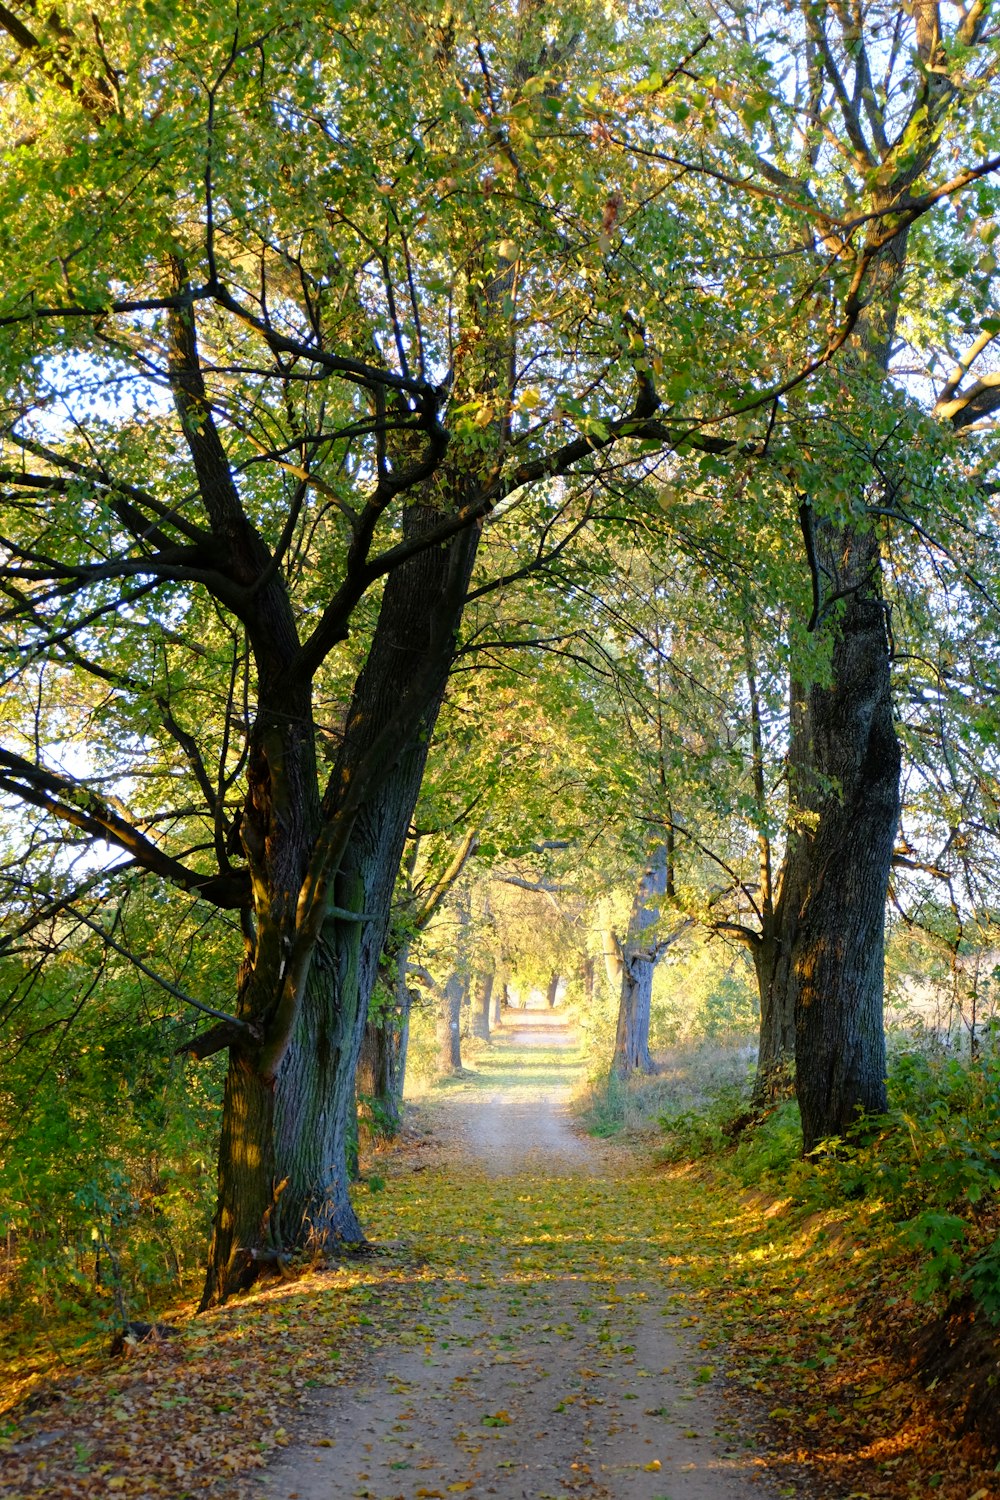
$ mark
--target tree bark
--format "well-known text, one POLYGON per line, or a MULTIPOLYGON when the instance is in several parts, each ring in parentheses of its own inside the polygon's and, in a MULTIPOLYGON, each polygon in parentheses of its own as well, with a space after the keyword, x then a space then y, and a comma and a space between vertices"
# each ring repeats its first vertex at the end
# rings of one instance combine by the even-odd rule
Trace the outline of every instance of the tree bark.
POLYGON ((655 1068, 649 1049, 649 1037, 653 972, 663 948, 651 932, 660 918, 660 904, 671 882, 666 840, 660 840, 636 889, 626 939, 622 945, 610 930, 604 933, 604 956, 609 979, 619 986, 619 1007, 611 1072, 624 1076, 634 1071, 653 1073, 655 1068))
MULTIPOLYGON (((801 743, 793 752, 804 769, 801 802, 805 814, 789 842, 783 877, 789 888, 788 930, 782 936, 788 958, 788 997, 794 1009, 796 1038, 796 1085, 806 1153, 824 1139, 850 1136, 864 1115, 883 1113, 887 1105, 884 1021, 884 925, 892 856, 899 819, 901 754, 894 724, 887 620, 882 590, 881 553, 874 520, 864 516, 864 496, 858 496, 861 516, 840 524, 831 517, 813 517, 807 496, 801 512, 814 584, 813 628, 831 628, 832 650, 829 678, 809 685, 801 722, 791 724, 801 743)), ((847 362, 872 381, 884 381, 889 365, 907 249, 906 228, 880 249, 872 263, 864 307, 848 348, 847 362)), ((894 181, 887 197, 876 196, 876 207, 883 210, 908 185, 910 168, 894 181)))
POLYGON ((612 1071, 622 1077, 634 1072, 650 1074, 656 1071, 649 1049, 652 983, 656 959, 650 953, 640 952, 634 954, 623 963, 618 1017, 612 1071))
POLYGON ((883 1009, 885 905, 899 813, 900 751, 893 720, 886 623, 880 588, 878 541, 872 534, 853 532, 843 538, 856 588, 846 601, 835 641, 830 685, 813 684, 808 697, 808 723, 814 767, 814 817, 792 849, 788 879, 801 894, 794 931, 789 938, 789 984, 794 996, 796 1031, 796 1080, 806 1152, 826 1138, 850 1136, 862 1115, 883 1112, 886 1107, 883 1009))
POLYGON ((493 970, 487 970, 479 975, 475 986, 472 1019, 472 1031, 474 1036, 483 1040, 490 1040, 490 1017, 495 975, 493 970))
MULTIPOLYGON (((312 715, 297 700, 309 694, 286 684, 289 666, 272 655, 267 664, 274 695, 261 701, 278 703, 256 726, 241 836, 251 865, 256 927, 239 1019, 264 1026, 258 1056, 232 1049, 228 1107, 243 1109, 241 1130, 224 1131, 220 1147, 220 1193, 203 1306, 223 1300, 236 1285, 247 1285, 255 1262, 280 1253, 329 1253, 340 1242, 360 1243, 365 1238, 349 1198, 349 1159, 356 1137, 355 1073, 370 999, 388 926, 394 885, 450 663, 479 535, 475 527, 401 565, 387 579, 371 650, 353 691, 341 753, 321 805, 316 782, 312 715), (283 1042, 275 1023, 286 1000, 288 955, 302 939, 296 902, 318 840, 361 779, 368 788, 352 818, 328 904, 332 910, 312 944, 289 1038, 283 1042), (272 1114, 241 1101, 272 1089, 272 1114), (386 757, 385 733, 399 723, 401 743, 386 757), (260 1073, 252 1091, 244 1075, 256 1069, 260 1073)), ((417 502, 405 513, 404 536, 413 540, 441 518, 438 507, 417 502)), ((277 630, 274 623, 265 637, 271 647, 277 630)))
POLYGON ((262 1079, 251 1058, 232 1048, 225 1086, 219 1159, 218 1200, 213 1226, 212 1251, 202 1305, 224 1300, 231 1293, 249 1288, 257 1277, 264 1254, 274 1243, 269 1231, 277 1189, 273 1145, 274 1096, 272 1087, 262 1079))
MULTIPOLYGON (((340 786, 350 784, 364 758, 386 726, 395 721, 400 703, 418 690, 423 701, 400 754, 360 807, 343 860, 336 892, 338 906, 361 912, 361 922, 334 921, 323 933, 332 946, 325 982, 309 987, 300 1012, 297 1045, 315 1058, 322 1101, 304 1110, 292 1071, 279 1080, 279 1163, 290 1179, 282 1201, 282 1223, 298 1244, 329 1249, 339 1241, 359 1242, 364 1236, 349 1199, 346 1153, 355 1112, 355 1074, 370 1001, 388 928, 395 881, 424 770, 429 740, 439 711, 478 540, 477 530, 460 533, 448 545, 422 552, 394 572, 387 581, 371 650, 354 690, 345 740, 327 799, 332 802, 340 786)), ((408 512, 405 534, 415 536, 441 519, 438 509, 418 504, 408 512)))
POLYGON ((439 1001, 437 1031, 439 1072, 444 1075, 460 1072, 462 1068, 461 1041, 461 1010, 467 987, 466 982, 459 973, 453 971, 440 994, 439 1001))
POLYGON ((550 1010, 555 1008, 561 977, 559 973, 553 973, 550 979, 546 994, 547 1005, 550 1010))

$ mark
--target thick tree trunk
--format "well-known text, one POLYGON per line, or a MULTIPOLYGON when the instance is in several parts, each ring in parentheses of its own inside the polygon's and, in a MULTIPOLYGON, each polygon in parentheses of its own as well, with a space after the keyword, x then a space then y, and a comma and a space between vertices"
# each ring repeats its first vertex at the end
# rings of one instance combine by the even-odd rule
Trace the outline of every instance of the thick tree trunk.
POLYGON ((225 1300, 232 1293, 247 1289, 256 1278, 267 1256, 277 1248, 271 1231, 278 1185, 275 1174, 273 1143, 274 1097, 272 1086, 260 1077, 252 1059, 232 1048, 225 1087, 219 1159, 218 1199, 213 1228, 212 1251, 202 1302, 203 1307, 225 1300))
MULTIPOLYGON (((886 1110, 884 1016, 884 917, 899 810, 900 751, 893 720, 887 623, 882 593, 880 548, 874 521, 863 516, 865 497, 859 495, 857 512, 845 523, 813 512, 807 496, 801 514, 814 587, 813 627, 832 630, 832 653, 829 677, 808 687, 800 721, 792 720, 792 771, 799 767, 802 785, 792 793, 800 811, 793 819, 783 875, 782 973, 787 974, 787 989, 780 1000, 783 1023, 790 1003, 795 1013, 796 1085, 806 1152, 824 1139, 849 1137, 862 1116, 886 1110)), ((860 313, 846 352, 846 362, 875 389, 888 372, 906 260, 908 230, 904 227, 878 250, 871 263, 860 313)), ((875 208, 885 210, 908 188, 921 168, 916 151, 875 198, 875 208)), ((918 12, 918 48, 932 77, 941 45, 927 7, 918 12)), ((871 480, 886 483, 873 469, 871 480)))
MULTIPOLYGON (((248 1285, 254 1264, 279 1254, 324 1252, 364 1237, 349 1197, 349 1158, 356 1135, 355 1076, 368 1007, 388 926, 394 884, 443 692, 478 539, 475 527, 401 565, 387 581, 371 651, 354 691, 341 754, 322 808, 316 783, 311 714, 278 681, 271 702, 294 702, 298 715, 271 711, 256 728, 241 835, 254 875, 256 933, 240 1019, 263 1027, 260 1064, 247 1053, 233 1053, 219 1166, 220 1196, 203 1305, 223 1300, 235 1285, 248 1285), (296 938, 296 901, 319 830, 337 816, 338 800, 365 776, 371 787, 353 819, 331 900, 339 912, 358 912, 358 921, 336 914, 327 919, 315 944, 288 1042, 274 1041, 273 1020, 288 954, 296 938), (399 723, 402 749, 386 752, 386 732, 399 723), (277 1045, 283 1054, 275 1072, 266 1063, 277 1045), (272 1114, 258 1100, 273 1087, 272 1114)), ((403 531, 410 539, 440 522, 439 507, 412 506, 403 531)))
POLYGON ((791 851, 790 883, 800 894, 796 925, 790 941, 790 985, 795 999, 797 1091, 807 1152, 824 1138, 849 1136, 860 1116, 886 1110, 883 1010, 884 913, 899 812, 900 752, 893 721, 886 620, 878 582, 877 539, 853 533, 849 539, 856 590, 846 601, 834 647, 830 685, 813 685, 808 701, 815 794, 814 816, 791 851))
POLYGON ((484 1040, 490 1040, 490 1020, 492 999, 495 977, 494 971, 488 970, 479 975, 474 992, 472 1018, 472 1032, 475 1037, 484 1040))
POLYGON ((292 631, 278 601, 265 596, 261 608, 267 612, 266 638, 274 654, 270 660, 260 653, 267 670, 261 685, 261 708, 253 731, 248 766, 248 787, 239 828, 255 892, 254 919, 245 923, 246 943, 235 1014, 257 1040, 232 1044, 225 1091, 218 1168, 218 1198, 202 1305, 206 1307, 251 1284, 261 1267, 281 1258, 286 1250, 281 1224, 289 1172, 277 1144, 278 1092, 268 1057, 268 1027, 280 997, 285 954, 291 944, 295 923, 294 895, 302 880, 319 823, 319 800, 314 754, 310 689, 288 687, 281 680, 292 631))
MULTIPOLYGON (((312 965, 294 1039, 278 1078, 275 1130, 276 1158, 286 1182, 281 1201, 280 1226, 283 1243, 310 1254, 325 1254, 342 1242, 359 1243, 365 1239, 350 1200, 349 1187, 356 1168, 357 1135, 354 1078, 368 1000, 361 972, 363 923, 330 918, 312 965)), ((361 911, 363 889, 356 879, 352 889, 339 892, 345 909, 361 911)))
POLYGON ((546 996, 547 1004, 549 1009, 555 1008, 561 978, 560 974, 554 972, 550 978, 546 996))
MULTIPOLYGON (((304 1110, 294 1088, 279 1115, 284 1127, 277 1163, 290 1177, 282 1223, 309 1245, 333 1246, 338 1240, 357 1241, 364 1238, 347 1191, 346 1151, 355 1114, 355 1076, 368 1009, 388 928, 395 881, 424 770, 429 739, 440 707, 478 537, 465 531, 446 546, 422 553, 392 573, 386 585, 372 649, 354 692, 343 750, 333 785, 347 778, 411 693, 422 707, 402 751, 363 803, 343 859, 336 900, 363 914, 359 923, 336 920, 331 924, 332 962, 325 966, 329 982, 309 987, 300 1015, 297 1043, 317 1058, 323 1102, 304 1110), (316 1138, 301 1144, 298 1138, 305 1133, 316 1138)), ((439 511, 422 507, 408 516, 409 535, 439 522, 439 511)))

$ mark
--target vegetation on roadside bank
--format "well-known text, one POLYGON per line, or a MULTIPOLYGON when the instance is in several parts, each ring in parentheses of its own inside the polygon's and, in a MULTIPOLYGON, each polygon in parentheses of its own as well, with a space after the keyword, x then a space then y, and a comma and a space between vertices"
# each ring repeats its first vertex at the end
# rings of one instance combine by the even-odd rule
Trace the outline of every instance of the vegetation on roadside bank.
MULTIPOLYGON (((748 1069, 738 1044, 674 1048, 655 1077, 594 1086, 584 1116, 594 1134, 651 1141, 665 1171, 695 1171, 708 1193, 722 1195, 757 1222, 764 1237, 751 1259, 736 1254, 712 1287, 720 1324, 746 1362, 752 1384, 766 1398, 780 1387, 781 1399, 771 1411, 814 1453, 831 1442, 831 1423, 850 1450, 846 1432, 876 1410, 889 1469, 901 1463, 916 1376, 958 1433, 973 1432, 991 1449, 1000 1445, 1000 1419, 995 1396, 1000 1350, 1000 1052, 987 1039, 974 1057, 956 1053, 929 1037, 909 1039, 890 1054, 889 1112, 853 1141, 830 1140, 805 1157, 794 1099, 778 1103, 747 1127, 748 1069)), ((943 1482, 933 1463, 921 1481, 933 1491, 943 1482)))

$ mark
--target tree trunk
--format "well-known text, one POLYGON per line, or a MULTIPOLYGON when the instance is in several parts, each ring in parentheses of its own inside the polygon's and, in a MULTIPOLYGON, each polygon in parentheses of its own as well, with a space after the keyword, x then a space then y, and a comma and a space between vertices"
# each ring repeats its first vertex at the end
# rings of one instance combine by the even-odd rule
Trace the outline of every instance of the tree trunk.
POLYGON ((652 1075, 656 1070, 649 1049, 649 1036, 653 974, 656 960, 649 953, 636 953, 623 964, 623 968, 613 1064, 613 1071, 622 1077, 634 1071, 652 1075))
MULTIPOLYGON (((356 1173, 357 1123, 354 1088, 357 1054, 367 1006, 360 974, 362 923, 332 920, 327 923, 319 952, 315 955, 293 1047, 289 1050, 278 1080, 275 1129, 276 1155, 286 1182, 280 1206, 281 1242, 309 1254, 326 1254, 340 1242, 361 1243, 365 1238, 350 1201, 349 1186, 356 1173)), ((352 898, 342 896, 352 910, 360 907, 361 886, 356 882, 352 898)))
POLYGON ((503 1015, 503 1010, 509 1006, 506 966, 500 968, 495 975, 493 989, 493 1026, 498 1027, 502 1025, 503 1015))
POLYGON ((460 1072, 462 1068, 460 1023, 462 1006, 467 987, 466 982, 459 973, 453 971, 439 996, 437 1032, 439 1072, 444 1075, 460 1072))
POLYGON ((204 1308, 251 1284, 261 1268, 285 1253, 281 1224, 289 1171, 277 1143, 278 1089, 269 1051, 271 1017, 279 1010, 285 961, 295 930, 295 893, 301 884, 320 819, 310 691, 281 683, 286 664, 282 649, 290 646, 291 625, 277 600, 265 593, 266 631, 271 657, 261 649, 262 676, 259 713, 252 734, 240 835, 250 867, 255 898, 254 919, 245 923, 245 955, 239 978, 236 1015, 255 1038, 231 1045, 219 1149, 218 1197, 202 1304, 204 1308))
MULTIPOLYGON (((610 929, 603 934, 605 964, 610 982, 619 986, 619 1004, 612 1072, 623 1076, 635 1071, 650 1073, 656 1071, 649 1050, 649 1034, 653 970, 666 945, 651 934, 660 918, 660 904, 672 882, 667 842, 660 840, 636 889, 625 944, 620 944, 610 929)), ((689 923, 683 923, 668 941, 673 941, 689 923)))
MULTIPOLYGON (((339 1240, 359 1242, 364 1236, 349 1199, 346 1153, 355 1112, 355 1075, 369 1005, 389 924, 395 881, 424 770, 429 740, 440 707, 478 537, 464 531, 445 547, 429 549, 395 571, 387 581, 371 651, 354 690, 345 742, 332 785, 347 778, 386 726, 394 722, 400 702, 413 692, 423 697, 422 711, 390 770, 371 791, 358 814, 341 865, 336 904, 361 913, 362 921, 327 924, 334 948, 325 969, 330 982, 309 987, 300 1013, 298 1043, 315 1058, 322 1099, 304 1109, 295 1087, 279 1116, 284 1128, 278 1159, 290 1177, 281 1222, 296 1235, 296 1243, 332 1247, 339 1240)), ((440 521, 439 511, 423 506, 411 510, 406 530, 413 536, 440 521)))
POLYGON ((494 971, 489 970, 479 975, 475 989, 472 1018, 472 1031, 474 1036, 480 1039, 490 1040, 490 1020, 492 996, 495 977, 494 971))
POLYGON ((850 560, 855 591, 847 598, 834 646, 830 685, 813 684, 808 696, 808 729, 812 750, 814 815, 790 850, 789 887, 801 893, 795 927, 789 941, 789 980, 795 1003, 797 1091, 807 1152, 824 1138, 849 1136, 862 1114, 881 1113, 886 1109, 883 1009, 884 913, 899 812, 900 752, 893 721, 885 614, 880 592, 878 539, 855 531, 845 538, 841 556, 850 560))
MULTIPOLYGON (((788 848, 787 882, 798 901, 786 940, 796 1029, 796 1086, 807 1153, 823 1139, 849 1137, 863 1115, 883 1113, 887 1106, 884 1022, 884 922, 893 849, 899 820, 901 755, 893 719, 889 644, 881 574, 881 551, 874 521, 863 516, 840 523, 831 517, 813 517, 807 500, 801 512, 814 583, 813 628, 830 619, 833 638, 829 678, 808 687, 803 722, 791 725, 801 742, 800 764, 807 766, 801 802, 808 814, 788 848)), ((894 336, 909 232, 904 228, 881 248, 872 264, 864 305, 849 346, 848 363, 871 380, 884 383, 894 336)), ((912 161, 874 206, 882 210, 909 186, 912 161)), ((881 487, 892 481, 872 471, 881 487)))
MULTIPOLYGON (((264 1023, 262 1074, 253 1095, 273 1086, 273 1115, 246 1103, 248 1088, 243 1076, 249 1054, 233 1055, 226 1109, 243 1111, 220 1143, 220 1196, 203 1306, 223 1300, 235 1285, 249 1284, 254 1261, 280 1254, 328 1252, 340 1242, 364 1241, 349 1195, 349 1157, 356 1139, 355 1076, 368 1007, 389 922, 393 889, 452 655, 478 539, 474 528, 401 564, 387 580, 371 649, 354 689, 340 755, 321 808, 316 787, 311 715, 274 714, 257 730, 241 833, 254 873, 256 931, 249 996, 239 1018, 264 1023), (357 912, 358 920, 337 914, 327 918, 313 942, 288 1041, 274 1040, 274 1017, 282 1008, 286 957, 296 940, 296 903, 318 835, 335 822, 341 798, 367 779, 368 789, 350 823, 330 901, 340 913, 357 912), (400 740, 387 752, 387 734, 398 724, 400 740), (265 1059, 278 1049, 283 1056, 272 1072, 265 1059)), ((441 520, 437 506, 414 504, 405 515, 404 539, 414 539, 441 520)))
POLYGON ((273 1152, 274 1093, 272 1087, 262 1079, 252 1060, 233 1047, 231 1051, 225 1087, 219 1157, 218 1201, 213 1225, 212 1252, 201 1306, 223 1301, 232 1293, 246 1289, 255 1281, 268 1250, 275 1246, 269 1233, 277 1188, 273 1152))
POLYGON ((548 1008, 553 1009, 555 1008, 561 977, 558 973, 553 973, 550 979, 546 996, 548 1008))
POLYGON ((401 1123, 412 994, 406 982, 406 969, 409 945, 405 944, 394 954, 391 971, 383 971, 383 981, 392 987, 394 1003, 390 1012, 366 1022, 356 1077, 356 1092, 373 1134, 391 1140, 398 1132, 401 1123))
POLYGON ((788 942, 794 931, 794 916, 790 902, 788 921, 782 924, 780 904, 773 921, 751 950, 758 987, 760 1010, 758 1057, 752 1097, 752 1108, 757 1111, 767 1108, 789 1094, 792 1085, 795 1054, 794 992, 791 987, 789 969, 791 954, 788 942))

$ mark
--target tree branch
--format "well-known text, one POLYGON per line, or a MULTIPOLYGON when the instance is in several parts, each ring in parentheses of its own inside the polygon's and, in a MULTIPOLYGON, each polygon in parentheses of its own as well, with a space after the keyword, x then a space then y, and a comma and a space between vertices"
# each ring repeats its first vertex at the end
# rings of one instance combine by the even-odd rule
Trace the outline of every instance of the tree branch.
POLYGON ((236 908, 246 905, 251 894, 246 871, 203 876, 167 854, 84 785, 39 766, 12 752, 0 749, 0 788, 95 838, 114 844, 126 852, 143 868, 219 907, 236 908))

